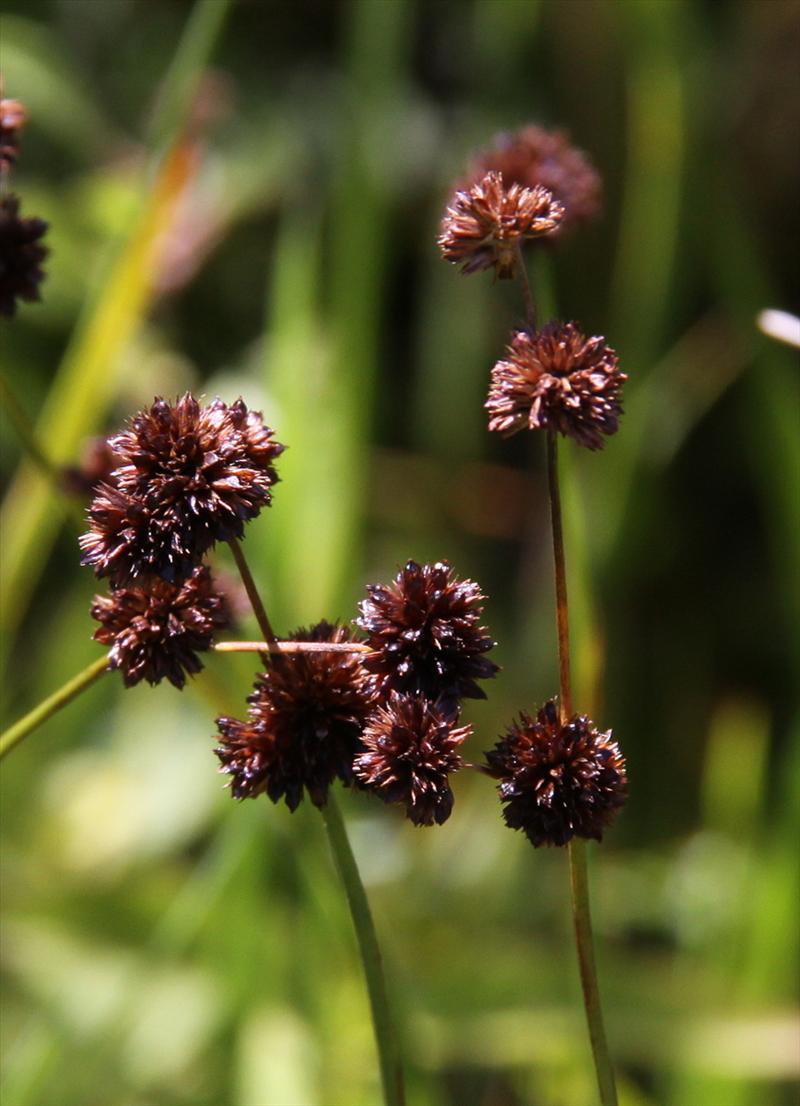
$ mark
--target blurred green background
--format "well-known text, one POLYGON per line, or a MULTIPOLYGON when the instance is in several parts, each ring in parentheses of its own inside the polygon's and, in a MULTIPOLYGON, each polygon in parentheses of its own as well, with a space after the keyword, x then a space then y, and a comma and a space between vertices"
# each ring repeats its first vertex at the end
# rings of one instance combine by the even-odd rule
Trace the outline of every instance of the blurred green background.
MULTIPOLYGON (((790 307, 798 237, 798 3, 781 0, 340 0, 187 3, 182 0, 5 0, 0 55, 8 95, 25 101, 31 117, 13 184, 27 213, 49 219, 51 254, 42 305, 24 305, 1 339, 6 376, 53 464, 75 463, 88 436, 111 429, 157 394, 244 395, 288 444, 273 508, 250 526, 245 547, 278 628, 354 613, 366 581, 387 580, 406 559, 444 558, 483 585, 502 670, 486 702, 468 706, 474 761, 518 709, 534 707, 557 689, 543 440, 490 438, 482 409, 489 369, 521 312, 518 290, 481 275, 466 279, 438 258, 434 240, 449 183, 494 132, 532 122, 568 128, 605 177, 605 216, 535 264, 538 293, 553 311, 609 338, 630 377, 621 431, 598 456, 563 452, 579 706, 617 734, 629 759, 631 801, 593 860, 594 908, 608 1030, 626 1106, 777 1106, 797 1102, 800 1019, 797 1006, 798 680, 798 375, 793 353, 756 329, 760 309, 790 307)), ((379 1097, 375 1055, 351 926, 317 812, 228 799, 211 752, 214 714, 242 712, 253 658, 217 656, 183 694, 104 679, 3 762, 3 1106, 374 1106, 379 1097)), ((589 1106, 595 1095, 570 929, 566 859, 505 830, 490 781, 465 772, 455 780, 456 812, 444 827, 423 831, 360 795, 342 799, 375 914, 404 1038, 412 1106, 589 1106)), ((98 655, 87 610, 96 581, 77 565, 81 502, 59 495, 2 422, 5 716, 12 721, 98 655)))

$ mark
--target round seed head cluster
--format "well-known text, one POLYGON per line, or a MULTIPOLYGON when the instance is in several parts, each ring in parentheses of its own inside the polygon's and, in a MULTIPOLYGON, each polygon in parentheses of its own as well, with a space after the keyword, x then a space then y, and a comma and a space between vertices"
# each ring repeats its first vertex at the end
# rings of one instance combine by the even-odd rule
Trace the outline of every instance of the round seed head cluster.
POLYGON ((148 409, 134 416, 126 430, 108 440, 119 459, 107 483, 101 484, 89 509, 90 529, 81 539, 82 563, 94 567, 97 576, 107 576, 118 586, 152 574, 173 582, 186 578, 214 543, 242 537, 244 524, 271 503, 271 488, 278 479, 273 463, 283 450, 257 412, 249 411, 241 399, 229 406, 217 398, 204 407, 188 392, 173 405, 158 397, 148 409))
POLYGON ((47 221, 37 218, 22 218, 19 214, 19 201, 13 194, 0 198, 0 315, 11 317, 15 316, 17 300, 32 302, 40 299, 39 286, 45 275, 41 266, 49 251, 41 241, 48 227, 47 221))
POLYGON ((374 652, 365 656, 364 665, 378 677, 381 694, 397 691, 439 702, 440 708, 454 713, 461 698, 486 698, 477 681, 493 677, 499 669, 486 655, 496 644, 480 622, 484 597, 478 585, 470 580, 459 580, 447 563, 419 565, 411 560, 390 585, 368 585, 369 597, 360 604, 360 616, 355 622, 366 634, 367 643, 374 652))
POLYGON ((520 241, 548 234, 555 230, 563 216, 563 208, 548 189, 539 185, 529 188, 505 180, 500 173, 490 172, 465 190, 456 192, 445 213, 438 242, 444 259, 462 266, 462 272, 466 274, 493 267, 499 279, 514 277, 517 263, 517 246, 520 241))
POLYGON ((151 581, 148 588, 120 588, 105 596, 95 596, 90 615, 102 625, 95 631, 94 639, 109 646, 109 667, 120 671, 126 686, 130 687, 146 679, 152 686, 167 678, 176 688, 183 688, 187 675, 199 672, 203 666, 196 653, 210 649, 214 634, 229 624, 225 599, 215 590, 209 570, 202 567, 195 570, 189 579, 178 585, 159 580, 151 581))
POLYGON ((504 359, 496 363, 492 370, 488 399, 485 405, 489 413, 489 429, 508 436, 524 428, 555 430, 594 451, 603 447, 604 437, 616 433, 622 409, 619 392, 627 377, 619 368, 617 355, 601 337, 586 338, 574 323, 561 324, 554 321, 538 331, 523 329, 514 333, 504 359))
POLYGON ((501 173, 507 187, 513 184, 530 189, 539 185, 549 189, 563 207, 563 218, 556 229, 556 235, 567 228, 596 216, 601 208, 602 188, 601 178, 584 152, 572 145, 568 134, 562 130, 550 131, 535 125, 529 125, 516 132, 498 134, 487 150, 481 152, 473 161, 468 176, 470 182, 476 182, 489 172, 501 173))
POLYGON ((563 846, 575 836, 599 840, 626 800, 627 782, 625 759, 610 732, 599 732, 587 716, 576 716, 562 725, 555 702, 551 700, 542 707, 535 719, 524 712, 486 756, 488 773, 500 781, 498 789, 505 821, 510 828, 523 830, 534 847, 550 845, 563 846))
POLYGON ((403 804, 409 819, 417 826, 441 824, 450 816, 454 800, 448 776, 465 765, 457 750, 472 732, 470 726, 456 726, 452 714, 419 697, 393 693, 384 705, 378 707, 365 728, 362 739, 365 750, 355 758, 355 774, 360 783, 387 803, 403 804))
MULTIPOLYGON (((313 804, 321 808, 327 801, 328 789, 337 776, 346 784, 352 783, 354 757, 360 746, 360 734, 374 703, 374 688, 358 653, 299 653, 280 656, 258 680, 249 699, 248 717, 244 722, 227 716, 216 719, 222 739, 215 751, 220 763, 220 771, 230 777, 231 792, 236 799, 251 798, 265 792, 275 804, 283 797, 290 810, 295 811, 306 789, 313 804)), ((351 640, 349 629, 323 621, 309 630, 301 629, 290 635, 290 640, 342 643, 351 640)))

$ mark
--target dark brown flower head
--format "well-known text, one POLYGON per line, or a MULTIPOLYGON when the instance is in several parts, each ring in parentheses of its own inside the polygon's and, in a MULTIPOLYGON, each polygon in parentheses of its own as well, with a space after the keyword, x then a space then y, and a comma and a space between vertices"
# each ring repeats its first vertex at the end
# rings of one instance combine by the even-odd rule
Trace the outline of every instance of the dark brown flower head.
POLYGON ((489 394, 486 407, 489 412, 489 429, 509 436, 524 428, 551 428, 592 450, 603 448, 603 437, 616 433, 621 412, 620 390, 627 377, 619 368, 617 355, 601 337, 586 338, 574 323, 562 324, 553 321, 538 331, 523 329, 514 333, 504 360, 497 362, 492 370, 489 394))
POLYGON ((90 612, 101 625, 94 635, 95 640, 110 646, 109 667, 120 670, 126 686, 130 687, 145 679, 153 686, 165 678, 178 688, 183 688, 187 675, 199 672, 204 667, 196 654, 211 647, 213 635, 228 624, 226 604, 214 587, 209 570, 201 566, 180 586, 157 579, 152 580, 147 588, 136 587, 112 591, 109 596, 96 596, 90 612))
POLYGON ((19 148, 19 139, 26 121, 26 112, 23 104, 15 99, 0 98, 0 172, 8 169, 15 164, 19 148))
POLYGON ((534 125, 529 125, 514 133, 502 133, 495 137, 490 148, 480 153, 469 167, 468 181, 476 182, 489 172, 500 172, 507 187, 513 184, 530 189, 538 185, 550 190, 555 198, 563 207, 563 218, 556 230, 556 234, 577 223, 590 219, 598 214, 601 204, 602 181, 584 152, 571 145, 569 135, 563 131, 549 131, 534 125))
POLYGON ((285 448, 275 440, 259 413, 249 411, 241 399, 229 406, 217 398, 204 407, 188 392, 173 405, 158 397, 150 408, 133 417, 125 431, 109 439, 109 445, 120 456, 107 484, 101 484, 89 510, 91 527, 81 539, 82 563, 93 566, 98 577, 108 575, 114 583, 124 584, 144 575, 157 575, 174 583, 186 577, 215 543, 241 537, 245 523, 271 502, 271 488, 278 478, 272 462, 285 448))
POLYGON ((40 265, 49 252, 40 242, 49 225, 43 220, 38 218, 20 218, 19 213, 19 201, 13 194, 0 198, 0 314, 11 318, 15 313, 17 299, 32 302, 40 299, 39 286, 45 275, 40 265))
POLYGON ((368 585, 369 598, 361 602, 357 625, 367 634, 367 642, 374 652, 365 656, 364 663, 380 680, 380 690, 383 696, 394 690, 440 702, 442 709, 456 710, 460 697, 486 698, 476 681, 494 676, 499 667, 485 656, 495 643, 480 622, 484 597, 478 585, 470 580, 459 580, 447 563, 420 565, 410 560, 391 585, 368 585))
POLYGON ((523 830, 533 845, 565 845, 574 836, 601 840, 603 831, 612 821, 627 798, 627 781, 625 761, 617 743, 611 739, 611 731, 600 733, 586 716, 576 716, 562 725, 555 701, 549 700, 534 718, 524 712, 487 755, 488 773, 501 781, 498 790, 504 809, 504 820, 510 828, 523 830))
POLYGON ((527 188, 505 181, 500 173, 490 172, 465 190, 456 192, 443 218, 438 244, 445 260, 462 265, 462 272, 466 274, 493 267, 499 279, 514 277, 517 260, 517 246, 520 241, 549 234, 556 228, 563 215, 563 209, 548 189, 538 186, 527 188))
MULTIPOLYGON (((248 701, 249 709, 247 721, 222 716, 216 722, 223 739, 215 751, 223 773, 229 775, 232 794, 237 799, 255 797, 264 791, 275 804, 283 797, 292 812, 301 801, 305 787, 314 806, 325 806, 329 787, 336 777, 348 784, 353 780, 353 759, 359 747, 361 730, 374 705, 374 686, 363 665, 361 653, 300 653, 286 655, 259 678, 248 701)), ((290 635, 290 640, 340 642, 352 640, 348 628, 323 621, 309 630, 301 629, 290 635)))
POLYGON ((457 727, 451 713, 420 697, 392 693, 385 706, 378 707, 365 728, 362 740, 366 750, 355 758, 355 774, 363 786, 373 791, 385 802, 405 804, 407 817, 416 825, 442 824, 451 814, 454 798, 449 783, 449 774, 462 768, 464 763, 457 750, 472 731, 470 725, 457 727))

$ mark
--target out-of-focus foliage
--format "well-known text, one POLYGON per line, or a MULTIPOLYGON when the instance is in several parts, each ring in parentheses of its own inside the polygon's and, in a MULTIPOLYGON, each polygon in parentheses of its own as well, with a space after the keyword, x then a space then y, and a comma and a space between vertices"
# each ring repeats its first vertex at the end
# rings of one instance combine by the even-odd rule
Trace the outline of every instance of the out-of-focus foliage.
MULTIPOLYGON (((482 0, 244 3, 200 17, 183 0, 6 0, 0 49, 7 94, 25 101, 31 114, 13 187, 52 227, 43 304, 24 306, 2 336, 4 372, 54 462, 75 462, 84 436, 111 428, 156 394, 244 395, 288 443, 274 506, 249 528, 246 547, 277 628, 352 615, 366 581, 388 578, 405 559, 445 558, 484 586, 502 674, 469 713, 475 760, 513 713, 553 694, 557 679, 541 440, 490 440, 482 410, 489 369, 521 312, 516 288, 461 276, 438 259, 434 242, 448 184, 491 133, 532 121, 568 128, 605 177, 605 216, 536 268, 540 302, 614 344, 629 375, 621 431, 597 457, 563 449, 579 703, 619 737, 629 759, 631 802, 601 849, 593 849, 595 909, 608 1028, 626 1106, 782 1106, 793 1101, 799 1071, 795 909, 800 761, 796 714, 799 603, 797 376, 790 352, 755 329, 761 308, 790 307, 797 234, 797 4, 740 0, 482 0)), ((254 659, 219 655, 184 693, 103 681, 33 735, 3 765, 3 1101, 6 1106, 289 1106, 367 1106, 378 1100, 377 1067, 350 923, 316 812, 229 801, 211 755, 214 713, 241 711, 254 659)), ((346 801, 349 826, 370 893, 404 1032, 412 1106, 575 1106, 592 1100, 592 1075, 570 938, 564 853, 534 850, 503 827, 489 780, 458 777, 454 815, 444 827, 421 831, 360 795, 346 801)), ((6 717, 14 719, 97 655, 87 610, 95 581, 78 564, 75 528, 47 477, 25 460, 12 423, 3 421, 6 717)))

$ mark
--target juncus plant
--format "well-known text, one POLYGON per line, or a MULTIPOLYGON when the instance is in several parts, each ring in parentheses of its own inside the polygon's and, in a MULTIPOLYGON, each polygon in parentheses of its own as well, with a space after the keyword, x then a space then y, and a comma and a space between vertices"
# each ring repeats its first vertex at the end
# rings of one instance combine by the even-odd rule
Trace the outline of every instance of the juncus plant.
MULTIPOLYGON (((334 794, 337 784, 398 807, 415 827, 441 825, 454 810, 453 774, 468 767, 461 750, 473 727, 462 717, 464 700, 486 697, 483 684, 500 671, 488 655, 496 644, 482 620, 486 597, 476 582, 459 577, 448 562, 406 562, 391 582, 371 584, 350 625, 328 619, 278 635, 241 546, 247 525, 272 503, 283 444, 244 400, 203 399, 187 393, 173 400, 158 396, 117 433, 93 442, 85 463, 69 477, 91 493, 87 529, 80 539, 82 562, 109 586, 90 606, 103 656, 0 736, 2 756, 106 672, 118 671, 126 687, 167 680, 179 690, 201 670, 208 652, 252 652, 261 659, 252 692, 237 714, 218 717, 214 754, 234 800, 266 798, 294 812, 306 797, 322 814, 353 917, 371 1005, 385 1103, 394 1106, 404 1103, 403 1076, 373 919, 334 794), (218 543, 228 544, 261 633, 260 641, 218 641, 233 621, 229 590, 215 579, 207 558, 218 543)), ((507 436, 528 428, 545 432, 554 556, 560 693, 533 711, 522 709, 477 768, 496 781, 505 823, 525 834, 533 846, 567 846, 570 855, 576 940, 601 1101, 607 1106, 617 1100, 604 1030, 593 953, 584 841, 600 841, 626 799, 626 763, 615 738, 573 707, 570 673, 569 624, 557 457, 559 435, 595 452, 618 430, 624 374, 604 338, 586 336, 574 322, 539 321, 525 266, 524 249, 556 243, 599 209, 600 179, 588 160, 562 133, 531 127, 501 137, 476 158, 447 206, 439 239, 442 256, 470 275, 490 268, 498 279, 519 279, 525 300, 525 322, 511 334, 505 354, 491 370, 487 407, 489 430, 507 436)), ((37 297, 44 249, 38 242, 45 228, 18 220, 16 200, 2 194, 0 241, 14 244, 12 263, 4 269, 0 306, 37 297)), ((0 171, 5 177, 14 162, 23 111, 4 99, 0 119, 0 171)))

